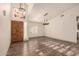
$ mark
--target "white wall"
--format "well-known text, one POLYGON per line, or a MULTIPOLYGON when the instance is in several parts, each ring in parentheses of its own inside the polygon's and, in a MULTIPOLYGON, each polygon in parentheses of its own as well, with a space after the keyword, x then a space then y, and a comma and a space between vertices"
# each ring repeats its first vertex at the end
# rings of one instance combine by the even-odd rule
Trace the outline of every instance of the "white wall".
POLYGON ((43 27, 42 23, 34 22, 29 22, 28 25, 28 37, 33 37, 44 36, 44 25, 43 27))
POLYGON ((64 12, 64 13, 61 14, 49 21, 50 24, 46 26, 45 27, 45 32, 46 36, 53 38, 56 38, 61 40, 68 41, 76 43, 77 41, 76 37, 77 39, 77 32, 76 34, 77 27, 76 20, 76 16, 79 16, 79 5, 69 10, 64 12), (62 14, 64 14, 64 17, 61 17, 62 14))
POLYGON ((6 55, 7 52, 10 44, 11 39, 10 41, 11 37, 10 34, 11 36, 10 27, 10 4, 2 4, 4 3, 0 4, 0 55, 6 55), (6 12, 6 16, 3 15, 3 10, 7 11, 6 12))
POLYGON ((27 29, 27 22, 24 22, 24 41, 28 40, 28 36, 27 29))

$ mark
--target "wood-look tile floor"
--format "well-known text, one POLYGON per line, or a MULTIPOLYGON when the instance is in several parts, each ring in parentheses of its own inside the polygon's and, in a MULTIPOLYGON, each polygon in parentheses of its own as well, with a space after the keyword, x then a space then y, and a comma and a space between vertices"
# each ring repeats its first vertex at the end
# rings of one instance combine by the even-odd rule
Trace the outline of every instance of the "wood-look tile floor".
POLYGON ((79 54, 79 44, 78 43, 76 44, 72 43, 59 40, 49 38, 45 37, 41 37, 39 38, 33 38, 28 40, 30 41, 24 42, 19 42, 11 44, 11 45, 8 51, 7 56, 78 56, 79 54))

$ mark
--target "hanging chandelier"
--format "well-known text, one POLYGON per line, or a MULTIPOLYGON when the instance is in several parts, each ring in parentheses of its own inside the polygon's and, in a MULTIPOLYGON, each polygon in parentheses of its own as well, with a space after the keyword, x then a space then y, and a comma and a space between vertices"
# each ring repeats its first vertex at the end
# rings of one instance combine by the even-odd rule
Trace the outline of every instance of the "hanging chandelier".
POLYGON ((26 10, 22 7, 22 3, 20 3, 19 11, 24 12, 26 10))
POLYGON ((19 6, 19 8, 15 8, 14 11, 14 17, 22 18, 25 19, 25 13, 26 9, 25 11, 23 3, 20 3, 19 6))

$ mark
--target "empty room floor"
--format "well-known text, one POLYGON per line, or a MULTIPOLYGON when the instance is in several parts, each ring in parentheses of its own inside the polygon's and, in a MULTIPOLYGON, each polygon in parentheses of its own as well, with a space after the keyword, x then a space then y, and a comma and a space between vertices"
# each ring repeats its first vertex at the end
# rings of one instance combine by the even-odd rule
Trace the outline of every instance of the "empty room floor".
POLYGON ((11 44, 11 45, 8 51, 7 56, 79 56, 79 44, 78 43, 76 44, 72 43, 59 40, 55 39, 53 39, 46 37, 39 37, 37 38, 32 38, 28 40, 30 41, 24 42, 19 42, 11 44))

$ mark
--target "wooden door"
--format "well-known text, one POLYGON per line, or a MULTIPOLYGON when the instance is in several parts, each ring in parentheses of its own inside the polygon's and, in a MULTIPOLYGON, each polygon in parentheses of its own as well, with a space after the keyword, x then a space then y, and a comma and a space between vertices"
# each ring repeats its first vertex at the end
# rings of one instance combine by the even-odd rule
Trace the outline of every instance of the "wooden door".
POLYGON ((18 42, 23 41, 23 25, 24 25, 22 21, 11 21, 11 42, 18 42))

